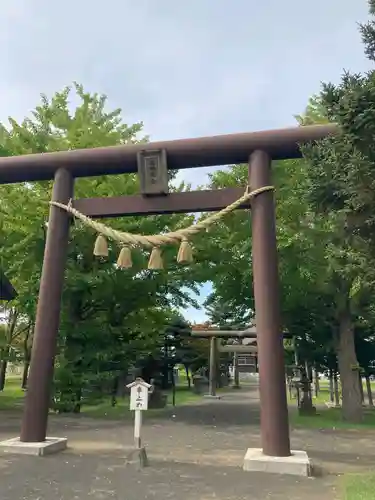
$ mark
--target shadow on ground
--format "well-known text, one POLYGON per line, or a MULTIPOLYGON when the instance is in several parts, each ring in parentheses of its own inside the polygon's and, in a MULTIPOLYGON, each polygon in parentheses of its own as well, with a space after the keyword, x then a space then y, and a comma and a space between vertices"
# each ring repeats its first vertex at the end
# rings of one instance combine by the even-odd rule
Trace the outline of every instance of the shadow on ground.
POLYGON ((250 404, 245 407, 244 404, 236 403, 229 404, 223 401, 218 401, 209 405, 205 404, 185 407, 178 407, 173 410, 166 411, 166 416, 176 418, 180 421, 188 425, 195 425, 223 427, 226 428, 229 426, 255 426, 259 427, 260 423, 260 416, 258 407, 254 404, 250 404))

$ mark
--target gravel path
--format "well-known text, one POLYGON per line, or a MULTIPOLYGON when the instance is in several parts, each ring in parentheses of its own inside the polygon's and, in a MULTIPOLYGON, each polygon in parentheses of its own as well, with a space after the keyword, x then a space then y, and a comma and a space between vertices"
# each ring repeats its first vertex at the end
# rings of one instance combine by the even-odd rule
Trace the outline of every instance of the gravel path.
MULTIPOLYGON (((175 499, 184 500, 242 500, 286 499, 291 500, 333 500, 340 497, 335 488, 339 483, 336 475, 349 471, 360 471, 372 465, 375 460, 373 445, 375 432, 300 430, 292 431, 292 448, 307 450, 314 463, 323 468, 325 472, 322 477, 311 479, 243 472, 241 466, 247 447, 260 447, 258 394, 256 388, 227 393, 220 401, 203 400, 199 403, 167 410, 160 418, 145 418, 144 437, 151 466, 141 471, 125 461, 132 442, 132 424, 128 421, 109 421, 75 417, 51 417, 49 435, 68 436, 70 449, 61 454, 44 458, 0 454, 0 500, 36 500, 111 499, 134 500, 150 499, 159 500, 175 499)), ((2 412, 0 420, 0 439, 19 435, 19 415, 2 412)))

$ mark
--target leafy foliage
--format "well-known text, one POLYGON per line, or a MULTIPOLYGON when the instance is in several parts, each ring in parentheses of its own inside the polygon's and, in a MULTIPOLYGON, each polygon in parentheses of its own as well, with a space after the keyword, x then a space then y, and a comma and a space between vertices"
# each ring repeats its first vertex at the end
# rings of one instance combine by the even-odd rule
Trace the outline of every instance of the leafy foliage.
MULTIPOLYGON (((375 175, 373 166, 375 161, 374 137, 375 131, 375 71, 362 75, 355 75, 345 72, 339 85, 324 84, 320 94, 311 98, 304 114, 296 117, 301 126, 334 121, 339 125, 339 134, 303 148, 304 159, 274 163, 274 180, 277 202, 277 231, 280 262, 282 315, 283 328, 294 336, 300 357, 316 365, 321 370, 336 369, 337 354, 343 392, 343 416, 352 421, 361 420, 362 406, 358 374, 359 362, 367 371, 372 364, 373 339, 371 331, 375 325, 372 304, 374 297, 374 251, 375 175)), ((216 265, 212 278, 215 290, 208 302, 224 305, 230 312, 242 307, 242 313, 253 310, 250 231, 246 214, 234 214, 232 218, 223 221, 220 236, 225 263, 216 265)), ((221 187, 247 183, 247 167, 234 165, 229 171, 216 173, 212 178, 212 184, 221 187)), ((375 34, 374 21, 361 27, 366 55, 374 61, 375 34)), ((374 14, 375 3, 371 0, 369 13, 374 14)))
MULTIPOLYGON (((94 259, 92 253, 95 235, 77 223, 72 228, 70 236, 54 387, 54 407, 59 411, 78 411, 82 403, 101 394, 110 387, 114 387, 119 376, 142 357, 158 350, 159 337, 172 308, 184 306, 190 303, 189 289, 196 290, 196 282, 199 278, 199 270, 188 269, 175 263, 175 248, 167 249, 164 257, 169 271, 155 272, 146 270, 148 257, 142 250, 134 255, 134 268, 125 272, 116 268, 117 248, 112 248, 107 262, 101 263, 94 259)), ((42 94, 41 103, 21 124, 10 118, 10 127, 0 126, 0 143, 3 154, 12 155, 124 144, 148 140, 139 136, 143 124, 128 125, 122 121, 121 110, 106 111, 106 96, 86 93, 81 85, 76 84, 57 93, 50 100, 42 94), (79 103, 72 112, 70 104, 73 90, 79 103)), ((7 273, 19 293, 16 306, 21 315, 34 322, 46 232, 46 226, 51 186, 50 182, 32 183, 0 186, 0 243, 3 261, 7 267, 7 273)), ((117 196, 137 193, 139 181, 135 175, 116 175, 81 179, 75 182, 75 197, 117 196)), ((130 217, 124 220, 110 221, 113 226, 127 231, 148 234, 169 231, 187 223, 189 216, 171 215, 172 216, 130 217)))

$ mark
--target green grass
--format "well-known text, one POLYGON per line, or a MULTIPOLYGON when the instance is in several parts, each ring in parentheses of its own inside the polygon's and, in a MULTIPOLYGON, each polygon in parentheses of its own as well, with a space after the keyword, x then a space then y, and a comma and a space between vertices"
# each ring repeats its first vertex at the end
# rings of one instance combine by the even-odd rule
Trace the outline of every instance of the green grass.
MULTIPOLYGON (((312 398, 313 402, 314 405, 318 405, 321 406, 330 401, 330 396, 329 389, 322 388, 319 392, 318 397, 317 397, 313 394, 312 398)), ((297 401, 296 397, 290 398, 289 391, 288 392, 288 401, 292 406, 293 404, 297 405, 297 401)))
MULTIPOLYGON (((324 405, 325 403, 330 401, 330 394, 328 386, 326 387, 323 385, 324 386, 320 388, 317 398, 314 393, 313 396, 313 403, 319 405, 324 405)), ((290 398, 289 390, 288 392, 288 399, 290 403, 295 403, 296 405, 296 397, 290 398)))
MULTIPOLYGON (((341 415, 341 410, 338 408, 333 408, 319 407, 316 416, 299 416, 296 406, 296 400, 292 398, 289 412, 291 426, 295 428, 330 429, 375 429, 375 410, 364 409, 364 421, 360 424, 353 424, 343 421, 341 415)), ((94 418, 101 418, 118 419, 125 418, 132 415, 129 409, 129 400, 127 397, 123 398, 119 398, 116 406, 112 408, 109 396, 97 404, 83 405, 81 412, 83 415, 94 418)), ((24 393, 20 386, 20 381, 19 377, 10 377, 7 378, 5 389, 0 395, 0 410, 21 410, 23 405, 24 393)), ((176 389, 176 405, 179 406, 193 403, 200 400, 201 396, 195 394, 188 390, 186 386, 178 386, 176 389)), ((314 399, 314 404, 318 404, 319 401, 323 402, 329 399, 329 390, 322 386, 322 389, 319 400, 314 399)), ((168 391, 168 404, 172 405, 172 394, 168 391)), ((156 415, 160 413, 160 410, 149 410, 151 415, 156 415)))
POLYGON ((344 476, 343 480, 343 484, 344 494, 343 500, 373 500, 375 497, 375 474, 349 474, 344 476))
MULTIPOLYGON (((325 404, 325 403, 330 401, 329 382, 325 380, 321 380, 320 383, 320 388, 319 393, 317 398, 313 393, 313 400, 314 404, 325 404)), ((367 392, 366 383, 367 382, 363 381, 363 388, 365 396, 366 401, 367 399, 367 392)), ((288 392, 288 398, 291 403, 296 402, 296 398, 290 398, 289 394, 289 390, 288 392)), ((375 390, 375 381, 371 382, 372 391, 374 392, 375 390)))
MULTIPOLYGON (((294 398, 291 399, 288 392, 290 422, 293 427, 301 428, 334 429, 375 429, 375 410, 368 407, 364 409, 364 418, 362 424, 354 424, 343 421, 341 410, 340 408, 330 408, 325 406, 326 402, 330 401, 330 396, 328 382, 321 381, 319 394, 316 398, 313 394, 313 403, 317 408, 317 414, 314 416, 299 416, 297 408, 297 400, 294 398)), ((364 383, 364 391, 366 396, 366 388, 364 383)))
POLYGON ((291 426, 297 428, 334 429, 375 429, 375 410, 364 410, 364 415, 363 422, 358 424, 349 423, 343 420, 340 408, 319 408, 316 415, 308 416, 299 416, 297 408, 289 408, 289 418, 291 426))
POLYGON ((15 377, 9 376, 7 378, 5 387, 4 391, 0 392, 0 410, 18 410, 22 408, 24 396, 24 392, 21 388, 21 382, 19 377, 15 377))
MULTIPOLYGON (((124 418, 128 415, 131 416, 132 414, 129 409, 129 397, 117 398, 117 405, 114 407, 111 406, 111 397, 106 397, 99 404, 83 405, 81 410, 81 414, 93 418, 124 418)), ((0 392, 0 410, 13 410, 17 411, 22 410, 25 393, 21 388, 19 377, 7 377, 6 383, 4 391, 0 392)), ((202 397, 195 394, 186 387, 176 387, 176 406, 186 405, 198 400, 202 397)), ((168 405, 172 405, 172 391, 167 391, 168 401, 168 405)), ((160 413, 160 410, 148 410, 153 414, 160 413)))

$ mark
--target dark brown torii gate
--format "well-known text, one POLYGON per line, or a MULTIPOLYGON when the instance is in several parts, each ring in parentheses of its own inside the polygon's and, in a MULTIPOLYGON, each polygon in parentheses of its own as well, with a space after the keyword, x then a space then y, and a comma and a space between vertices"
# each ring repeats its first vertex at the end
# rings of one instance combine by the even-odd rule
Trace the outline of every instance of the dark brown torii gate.
MULTIPOLYGON (((249 162, 249 183, 252 190, 271 185, 271 161, 301 157, 300 144, 322 139, 336 132, 336 125, 298 127, 264 132, 237 134, 143 144, 127 145, 0 158, 0 184, 54 179, 52 201, 66 204, 73 198, 74 178, 80 177, 126 173, 137 172, 137 155, 142 151, 165 151, 169 170, 249 162)), ((258 338, 261 412, 261 438, 264 455, 283 457, 290 456, 290 445, 282 337, 280 333, 279 292, 274 200, 272 191, 266 191, 254 197, 251 203, 254 289, 257 328, 261 333, 258 338)), ((50 396, 50 391, 59 324, 60 307, 69 232, 70 214, 52 205, 50 210, 29 377, 20 438, 23 442, 45 442, 50 396)), ((73 206, 86 215, 93 217, 209 211, 223 208, 243 195, 243 187, 212 191, 180 193, 150 198, 141 195, 111 198, 74 200, 73 206)))

